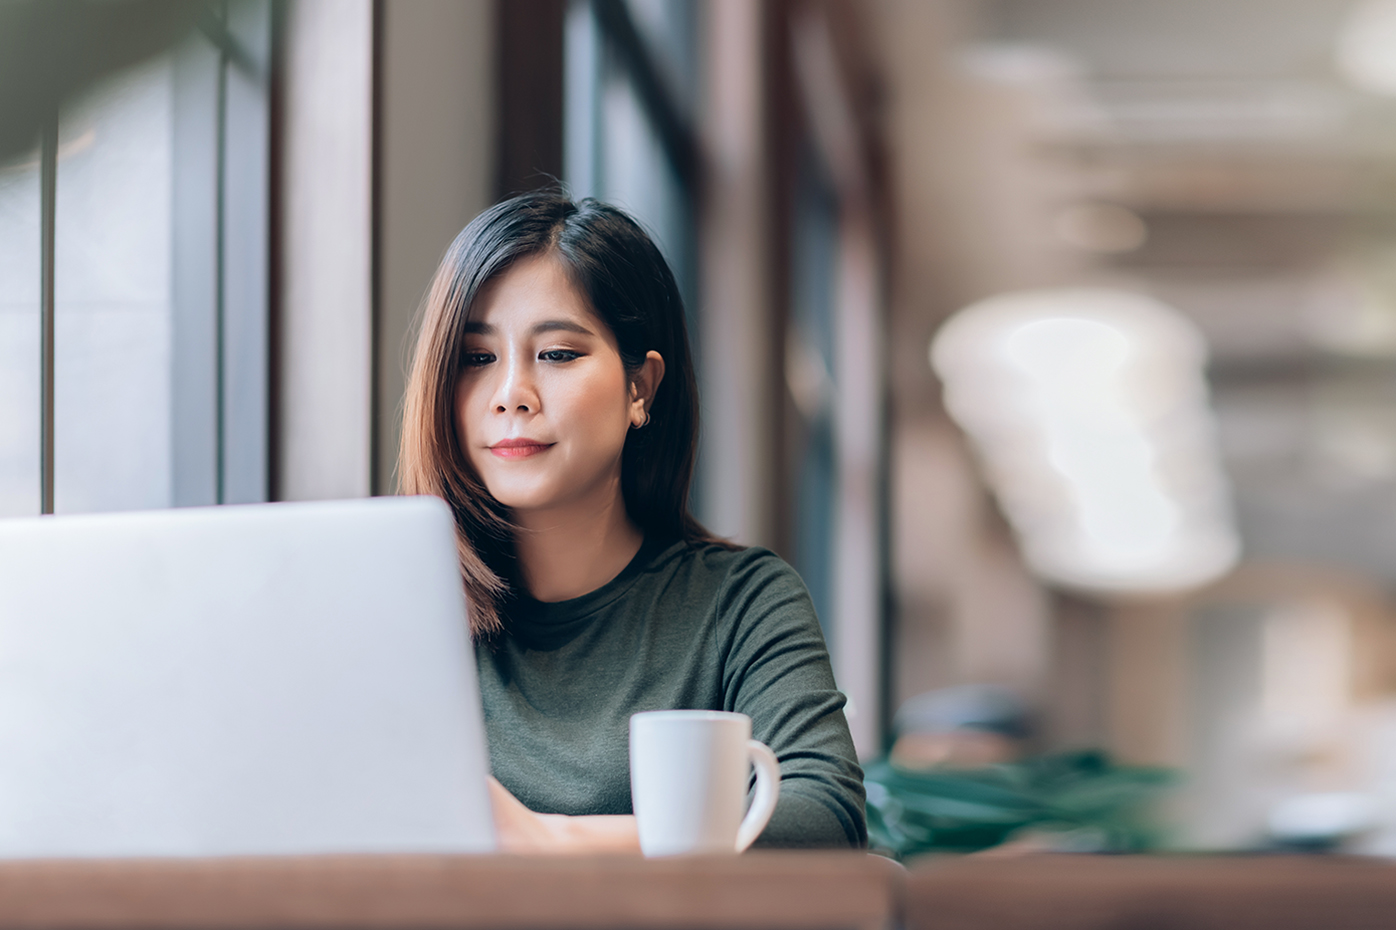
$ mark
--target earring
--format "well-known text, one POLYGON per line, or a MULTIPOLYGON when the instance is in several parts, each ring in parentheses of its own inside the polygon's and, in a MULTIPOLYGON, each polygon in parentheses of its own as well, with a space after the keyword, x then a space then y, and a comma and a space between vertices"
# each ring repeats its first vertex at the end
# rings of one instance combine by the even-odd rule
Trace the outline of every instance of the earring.
POLYGON ((631 429, 636 430, 644 428, 650 421, 650 415, 646 410, 643 414, 643 419, 638 423, 632 423, 630 427, 631 429))

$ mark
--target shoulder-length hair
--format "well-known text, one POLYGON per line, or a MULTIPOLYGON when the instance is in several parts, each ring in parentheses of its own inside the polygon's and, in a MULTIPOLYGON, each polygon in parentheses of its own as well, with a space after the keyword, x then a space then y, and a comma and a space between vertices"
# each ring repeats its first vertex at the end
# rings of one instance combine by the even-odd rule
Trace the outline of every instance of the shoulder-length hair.
POLYGON ((674 276, 659 250, 637 222, 617 208, 588 198, 576 203, 554 192, 535 192, 508 199, 481 213, 456 237, 439 266, 429 292, 407 387, 398 467, 400 492, 441 496, 455 514, 460 565, 469 604, 472 635, 486 637, 503 630, 500 609, 513 575, 513 528, 507 508, 494 499, 470 465, 455 427, 454 393, 463 365, 465 326, 484 287, 520 259, 540 254, 555 255, 593 311, 614 333, 625 369, 637 372, 649 350, 658 352, 667 366, 651 404, 647 426, 629 431, 622 451, 621 486, 627 514, 648 538, 718 542, 687 509, 698 437, 698 394, 680 294, 674 276))

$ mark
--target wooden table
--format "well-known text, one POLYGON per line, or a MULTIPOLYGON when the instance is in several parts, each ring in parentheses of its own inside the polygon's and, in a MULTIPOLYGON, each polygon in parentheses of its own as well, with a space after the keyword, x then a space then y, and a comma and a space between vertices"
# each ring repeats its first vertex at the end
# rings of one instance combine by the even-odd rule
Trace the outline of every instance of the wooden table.
POLYGON ((1396 865, 1383 860, 1320 856, 1225 857, 1042 856, 1013 859, 968 858, 922 861, 914 866, 905 886, 905 930, 1391 930, 1396 927, 1396 865))
POLYGON ((1010 860, 971 858, 920 861, 908 874, 886 861, 856 853, 752 853, 739 857, 657 860, 622 857, 571 858, 434 856, 0 863, 0 930, 430 930, 894 930, 1347 930, 1396 929, 1396 865, 1375 859, 1297 858, 1045 856, 1010 860))
POLYGON ((558 858, 499 856, 308 857, 275 859, 54 861, 0 863, 0 929, 111 930, 118 928, 216 930, 331 928, 338 930, 413 930, 543 928, 647 928, 651 930, 887 930, 894 922, 901 870, 890 862, 858 853, 749 853, 741 857, 647 860, 636 857, 558 858))

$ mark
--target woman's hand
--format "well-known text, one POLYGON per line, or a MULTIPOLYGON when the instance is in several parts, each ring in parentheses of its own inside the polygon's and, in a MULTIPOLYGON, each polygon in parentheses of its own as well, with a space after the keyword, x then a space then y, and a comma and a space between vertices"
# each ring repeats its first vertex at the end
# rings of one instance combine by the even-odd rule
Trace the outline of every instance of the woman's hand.
POLYGON ((634 817, 625 815, 593 816, 571 816, 535 813, 527 808, 491 775, 488 784, 500 851, 507 853, 542 854, 617 853, 639 853, 638 835, 634 817))
POLYGON ((491 775, 487 781, 500 851, 510 853, 530 853, 559 851, 553 830, 544 818, 530 810, 520 802, 491 775))

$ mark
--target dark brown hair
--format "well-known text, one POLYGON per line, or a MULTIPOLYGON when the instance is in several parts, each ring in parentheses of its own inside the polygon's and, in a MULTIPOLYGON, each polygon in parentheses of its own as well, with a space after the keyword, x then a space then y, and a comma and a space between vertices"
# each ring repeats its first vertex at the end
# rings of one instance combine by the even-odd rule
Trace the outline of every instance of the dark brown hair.
POLYGON ((651 403, 649 425, 629 432, 622 452, 621 487, 627 514, 648 539, 719 542, 689 513, 688 502, 695 462, 698 431, 698 394, 680 294, 669 265, 645 231, 622 210, 588 198, 576 203, 554 192, 534 192, 506 200, 481 213, 457 236, 444 257, 430 288, 407 388, 398 468, 400 491, 409 494, 431 494, 444 498, 455 514, 461 571, 470 607, 470 627, 477 638, 503 630, 500 608, 513 576, 513 529, 507 509, 494 499, 470 466, 455 429, 454 392, 462 367, 465 327, 481 290, 521 258, 543 254, 556 256, 592 310, 614 333, 625 369, 637 372, 649 350, 660 353, 666 371, 651 403))

